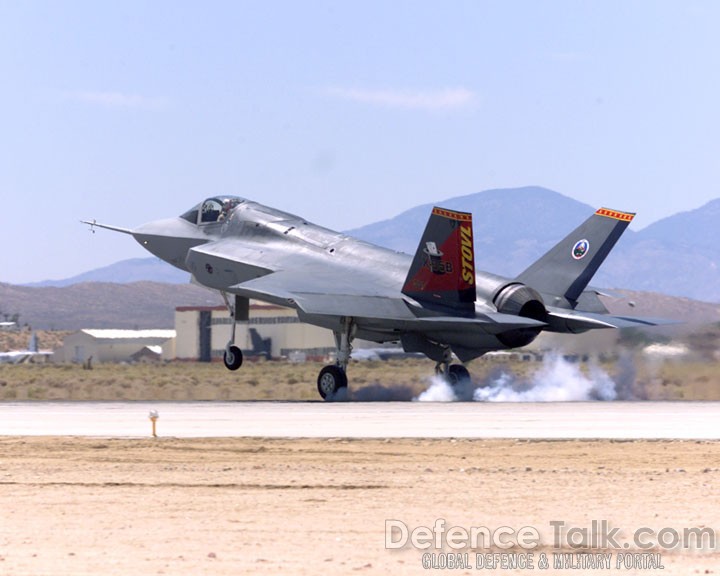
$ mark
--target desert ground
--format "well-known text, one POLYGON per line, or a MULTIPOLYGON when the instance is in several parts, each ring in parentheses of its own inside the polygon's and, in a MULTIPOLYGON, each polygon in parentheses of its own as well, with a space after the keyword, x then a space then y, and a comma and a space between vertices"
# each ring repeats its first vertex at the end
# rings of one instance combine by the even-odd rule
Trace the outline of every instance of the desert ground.
MULTIPOLYGON (((720 537, 720 441, 636 441, 390 440, 229 438, 225 439, 26 437, 0 437, 0 575, 266 574, 423 574, 439 572, 452 547, 420 549, 409 543, 398 549, 386 549, 386 522, 402 523, 411 533, 444 521, 445 528, 537 530, 536 547, 503 549, 480 540, 460 550, 471 566, 452 569, 452 573, 527 573, 708 574, 720 572, 719 545, 706 539, 720 537), (646 550, 635 544, 633 534, 644 528, 654 531, 642 541, 654 543, 657 533, 684 538, 684 529, 698 529, 706 535, 701 547, 690 538, 689 547, 656 545, 646 550), (611 554, 611 569, 553 565, 556 556, 580 562, 583 551, 611 554), (478 558, 518 561, 532 552, 534 569, 477 569, 478 558), (618 543, 567 539, 590 529, 594 523, 616 529, 618 543), (620 554, 636 554, 637 564, 616 566, 620 554), (546 570, 540 563, 543 556, 550 561, 546 570)), ((90 371, 74 365, 0 366, 0 401, 97 400, 189 400, 318 399, 314 383, 319 364, 250 363, 237 373, 229 373, 220 365, 170 363, 155 365, 97 365, 90 371)), ((597 367, 637 398, 717 400, 720 380, 717 362, 634 364, 631 371, 619 363, 575 367, 590 378, 597 367)), ((357 400, 410 400, 428 387, 429 364, 421 360, 355 363, 350 367, 357 400)), ((500 374, 512 372, 519 381, 531 381, 542 365, 535 363, 499 364, 476 362, 470 368, 476 382, 492 383, 500 374)), ((390 532, 391 547, 398 532, 390 532)))
MULTIPOLYGON (((175 362, 152 364, 94 364, 90 371, 79 364, 52 364, 0 365, 0 401, 33 400, 92 400, 97 401, 132 400, 172 401, 193 400, 243 401, 248 400, 319 400, 315 382, 323 363, 313 362, 295 364, 284 361, 246 362, 238 372, 227 371, 220 363, 175 362)), ((520 388, 535 385, 537 378, 547 379, 547 371, 560 367, 558 377, 567 381, 569 371, 577 376, 591 379, 603 374, 613 381, 621 399, 674 400, 720 400, 720 363, 717 359, 682 361, 647 359, 637 355, 601 362, 564 362, 562 366, 554 366, 552 360, 533 362, 480 359, 468 364, 475 386, 486 387, 509 375, 520 388)), ((348 369, 353 400, 412 400, 428 388, 433 374, 433 363, 426 359, 353 362, 348 369)), ((557 381, 558 387, 567 386, 566 382, 557 381)))
POLYGON ((472 569, 452 569, 452 573, 536 573, 542 553, 551 560, 546 573, 597 573, 592 569, 553 569, 553 555, 588 550, 569 546, 565 532, 555 541, 554 526, 590 529, 594 520, 618 529, 619 548, 590 549, 612 555, 612 569, 596 571, 617 574, 706 574, 720 571, 718 551, 653 548, 648 551, 625 545, 639 528, 682 532, 686 528, 708 529, 717 538, 720 525, 720 442, 443 440, 176 439, 0 438, 0 573, 9 575, 244 574, 423 574, 441 571, 422 566, 425 552, 407 545, 400 549, 386 549, 386 521, 402 522, 411 531, 444 519, 446 527, 533 528, 541 536, 535 549, 486 547, 482 541, 466 550, 472 569), (532 554, 535 570, 476 570, 477 558, 489 553, 532 554), (614 567, 620 553, 653 554, 665 569, 614 567))

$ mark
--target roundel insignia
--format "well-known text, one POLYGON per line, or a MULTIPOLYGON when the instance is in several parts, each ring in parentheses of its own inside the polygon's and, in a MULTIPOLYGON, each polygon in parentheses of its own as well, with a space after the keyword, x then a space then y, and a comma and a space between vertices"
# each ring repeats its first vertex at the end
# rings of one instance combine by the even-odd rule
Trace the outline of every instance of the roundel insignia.
POLYGON ((572 250, 572 256, 575 260, 579 260, 583 258, 587 254, 589 250, 589 243, 587 239, 582 239, 575 243, 572 250))

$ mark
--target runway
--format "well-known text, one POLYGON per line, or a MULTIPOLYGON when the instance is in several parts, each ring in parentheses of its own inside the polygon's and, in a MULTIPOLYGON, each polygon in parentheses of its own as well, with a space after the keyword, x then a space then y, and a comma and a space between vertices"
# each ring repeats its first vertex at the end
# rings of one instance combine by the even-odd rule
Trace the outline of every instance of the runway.
POLYGON ((211 437, 406 438, 620 439, 720 439, 720 402, 598 402, 536 403, 457 403, 383 402, 363 403, 275 402, 13 402, 0 404, 0 436, 77 436, 131 438, 151 436, 150 410, 158 411, 157 432, 159 437, 198 438, 211 437))

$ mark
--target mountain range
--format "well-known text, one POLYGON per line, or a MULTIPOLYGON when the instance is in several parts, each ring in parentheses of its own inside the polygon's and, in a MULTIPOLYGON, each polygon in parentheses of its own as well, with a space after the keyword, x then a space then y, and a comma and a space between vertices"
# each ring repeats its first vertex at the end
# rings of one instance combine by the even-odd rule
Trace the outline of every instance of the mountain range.
POLYGON ((71 277, 65 279, 41 281, 24 285, 30 287, 64 287, 87 282, 116 283, 123 284, 146 281, 175 284, 181 284, 188 283, 190 277, 188 273, 172 266, 157 258, 151 257, 147 258, 136 258, 124 260, 71 277))
POLYGON ((74 330, 90 328, 140 329, 174 328, 176 306, 215 306, 223 304, 218 293, 193 284, 173 284, 153 282, 114 283, 104 282, 83 282, 62 287, 50 286, 40 287, 18 286, 0 283, 0 313, 13 315, 19 314, 19 325, 44 330, 74 330))
MULTIPOLYGON (((107 310, 102 323, 118 327, 171 326, 174 306, 221 302, 213 293, 188 284, 189 275, 153 257, 126 260, 67 279, 43 282, 21 287, 0 284, 0 312, 23 312, 20 320, 48 327, 48 323, 67 329, 79 327, 98 327, 98 308, 112 308, 127 299, 134 304, 132 316, 120 310, 107 310), (104 304, 93 304, 88 294, 93 287, 105 295, 104 304), (37 302, 49 303, 42 314, 37 302), (162 284, 176 285, 162 290, 162 284), (156 311, 162 302, 163 312, 156 311)), ((627 229, 591 283, 596 287, 651 292, 709 302, 720 302, 720 198, 694 210, 680 213, 656 222, 640 231, 627 229)), ((473 213, 476 265, 478 269, 512 277, 519 273, 594 212, 596 208, 542 187, 491 190, 437 202, 441 207, 473 213)), ((409 209, 396 217, 345 232, 362 240, 412 254, 416 249, 432 207, 428 204, 409 209)))

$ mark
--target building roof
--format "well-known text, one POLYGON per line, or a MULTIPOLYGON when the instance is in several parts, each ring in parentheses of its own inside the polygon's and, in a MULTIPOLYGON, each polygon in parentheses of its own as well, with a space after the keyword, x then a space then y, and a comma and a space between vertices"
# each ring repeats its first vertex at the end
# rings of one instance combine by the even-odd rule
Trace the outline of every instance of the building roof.
POLYGON ((135 330, 113 329, 84 329, 80 331, 96 339, 124 339, 128 340, 141 339, 171 339, 176 337, 176 330, 162 330, 158 329, 154 330, 135 330))
POLYGON ((156 345, 146 345, 138 351, 132 355, 133 358, 138 357, 145 355, 150 354, 157 356, 162 356, 163 351, 162 346, 156 345))
MULTIPOLYGON (((227 307, 223 305, 213 306, 191 306, 179 306, 174 309, 178 312, 201 311, 227 311, 227 307)), ((289 308, 254 300, 250 300, 250 310, 287 310, 289 308)))

